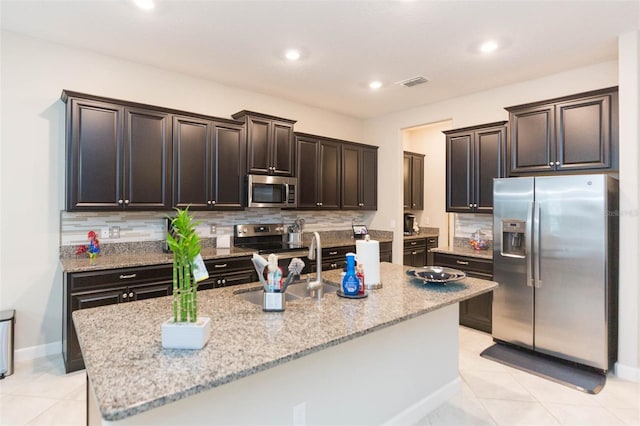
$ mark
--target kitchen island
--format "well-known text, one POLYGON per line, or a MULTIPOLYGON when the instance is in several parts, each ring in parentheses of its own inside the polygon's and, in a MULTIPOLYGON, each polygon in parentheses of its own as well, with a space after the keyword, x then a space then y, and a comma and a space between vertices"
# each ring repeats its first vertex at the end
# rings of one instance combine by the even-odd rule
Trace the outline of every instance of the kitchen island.
MULTIPOLYGON (((382 288, 370 291, 367 298, 355 300, 341 298, 329 292, 319 301, 310 298, 288 301, 285 312, 263 312, 261 307, 240 298, 235 294, 261 288, 256 283, 199 292, 199 314, 212 319, 211 339, 200 351, 168 350, 161 347, 160 324, 171 316, 171 297, 76 311, 73 316, 85 362, 88 380, 88 415, 90 424, 368 424, 408 422, 417 420, 455 393, 459 385, 457 365, 457 338, 458 302, 492 290, 496 282, 470 278, 443 286, 414 282, 405 274, 410 268, 382 262, 381 273, 382 288)), ((328 271, 323 278, 338 284, 340 271, 328 271)))

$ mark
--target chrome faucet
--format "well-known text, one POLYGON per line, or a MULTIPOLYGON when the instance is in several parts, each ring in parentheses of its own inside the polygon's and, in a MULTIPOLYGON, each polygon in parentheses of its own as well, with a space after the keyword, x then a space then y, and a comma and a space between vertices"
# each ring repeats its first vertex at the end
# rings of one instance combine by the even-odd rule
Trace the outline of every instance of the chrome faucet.
POLYGON ((318 232, 313 232, 313 234, 309 250, 308 258, 311 260, 316 260, 316 280, 312 281, 308 280, 307 287, 307 291, 316 290, 316 295, 318 300, 321 300, 323 295, 322 274, 322 253, 321 242, 320 237, 318 232), (313 252, 315 247, 315 253, 313 252))

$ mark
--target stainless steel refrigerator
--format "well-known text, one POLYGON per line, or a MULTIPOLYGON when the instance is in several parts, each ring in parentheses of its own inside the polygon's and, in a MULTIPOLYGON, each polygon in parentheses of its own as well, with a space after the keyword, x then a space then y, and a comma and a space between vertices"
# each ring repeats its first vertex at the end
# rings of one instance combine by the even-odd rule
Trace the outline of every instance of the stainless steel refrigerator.
POLYGON ((508 343, 605 371, 611 367, 617 356, 618 183, 617 179, 605 174, 530 177, 494 179, 494 280, 500 284, 494 292, 492 334, 495 341, 508 343))

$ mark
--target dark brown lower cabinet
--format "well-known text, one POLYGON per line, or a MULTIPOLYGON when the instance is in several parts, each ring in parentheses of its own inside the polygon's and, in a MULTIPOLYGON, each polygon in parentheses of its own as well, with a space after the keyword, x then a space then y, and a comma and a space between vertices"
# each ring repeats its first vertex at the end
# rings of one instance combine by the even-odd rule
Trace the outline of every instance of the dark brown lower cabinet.
POLYGON ((413 239, 405 240, 403 244, 403 265, 408 266, 421 267, 427 265, 427 254, 426 239, 423 238, 419 239, 413 239))
MULTIPOLYGON (((76 310, 129 302, 171 295, 173 290, 172 275, 172 265, 165 264, 140 267, 83 272, 65 273, 63 279, 64 294, 63 309, 63 355, 66 373, 84 369, 84 363, 72 320, 72 312, 76 310)), ((249 257, 227 258, 205 261, 210 278, 199 284, 197 289, 202 290, 257 281, 257 275, 249 257)), ((168 312, 168 317, 172 314, 168 312)))
MULTIPOLYGON (((492 305, 493 293, 489 292, 462 302, 460 302, 459 319, 460 324, 479 330, 491 333, 492 327, 492 305)), ((454 268, 465 272, 468 276, 476 278, 491 280, 493 277, 493 264, 492 260, 436 252, 434 256, 434 261, 436 265, 454 268)))

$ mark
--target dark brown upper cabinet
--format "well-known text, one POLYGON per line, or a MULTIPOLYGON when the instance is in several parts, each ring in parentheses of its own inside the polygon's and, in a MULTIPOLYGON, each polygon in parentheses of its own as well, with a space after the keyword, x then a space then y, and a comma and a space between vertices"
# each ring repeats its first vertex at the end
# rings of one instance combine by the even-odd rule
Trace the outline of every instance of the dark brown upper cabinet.
POLYGON ((369 210, 377 210, 377 147, 345 143, 342 146, 342 184, 341 189, 342 205, 342 209, 369 210))
POLYGON ((246 123, 247 155, 247 173, 254 174, 289 176, 294 176, 295 144, 292 125, 297 121, 244 110, 232 115, 234 119, 242 120, 246 123))
POLYGON ((338 141, 318 136, 303 134, 296 134, 296 141, 298 180, 298 209, 340 209, 341 173, 341 164, 342 144, 338 141))
POLYGON ((424 210, 424 154, 414 153, 405 151, 403 157, 404 209, 409 210, 424 210))
POLYGON ((491 213, 493 209, 493 179, 505 176, 503 159, 506 141, 506 122, 502 121, 483 125, 445 131, 446 139, 446 211, 462 213, 491 213))
POLYGON ((102 98, 92 97, 64 90, 62 98, 66 103, 66 142, 67 158, 66 181, 66 207, 68 211, 137 209, 144 210, 163 210, 171 208, 171 114, 136 106, 129 106, 111 102, 102 98))
POLYGON ((173 194, 174 204, 181 208, 188 206, 193 210, 230 209, 242 209, 244 205, 244 126, 239 123, 214 121, 190 117, 175 116, 173 126, 174 167, 173 194))
POLYGON ((597 169, 618 169, 618 88, 614 87, 550 100, 506 108, 510 116, 509 176, 597 169))

